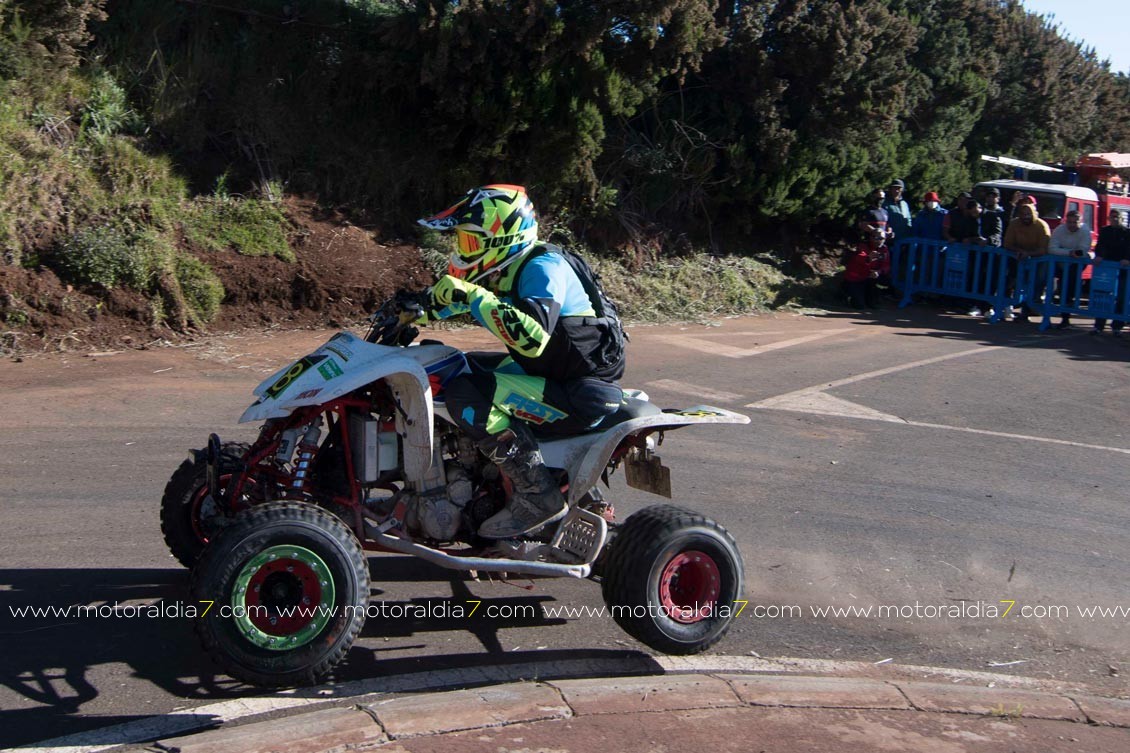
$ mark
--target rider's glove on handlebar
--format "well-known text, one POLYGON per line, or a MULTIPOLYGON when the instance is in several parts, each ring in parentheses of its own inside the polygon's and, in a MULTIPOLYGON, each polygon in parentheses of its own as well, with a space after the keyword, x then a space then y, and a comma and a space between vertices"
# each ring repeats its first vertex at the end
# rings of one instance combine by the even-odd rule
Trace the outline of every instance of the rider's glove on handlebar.
POLYGON ((470 303, 471 296, 482 291, 481 287, 472 283, 462 280, 451 275, 444 275, 431 289, 431 294, 434 307, 438 309, 446 307, 454 303, 470 303))
POLYGON ((471 313, 476 320, 510 348, 527 357, 537 357, 544 351, 548 343, 550 334, 538 320, 507 302, 501 300, 491 291, 478 285, 461 280, 450 275, 444 275, 431 289, 433 310, 426 315, 425 320, 437 320, 463 313, 471 313))

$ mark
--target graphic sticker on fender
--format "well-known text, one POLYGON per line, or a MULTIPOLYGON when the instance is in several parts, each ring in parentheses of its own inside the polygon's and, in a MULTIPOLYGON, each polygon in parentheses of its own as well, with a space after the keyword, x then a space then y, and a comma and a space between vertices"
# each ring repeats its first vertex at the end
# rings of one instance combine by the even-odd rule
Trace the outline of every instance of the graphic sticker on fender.
POLYGON ((328 381, 341 375, 344 373, 341 368, 334 360, 330 359, 317 368, 324 379, 328 381))
POLYGON ((675 411, 671 414, 686 417, 700 417, 721 416, 725 415, 719 412, 704 410, 698 410, 694 411, 675 411))
POLYGON ((265 395, 268 399, 274 399, 283 392, 301 376, 307 371, 318 363, 327 357, 323 355, 317 356, 307 356, 294 363, 272 386, 266 390, 265 395))

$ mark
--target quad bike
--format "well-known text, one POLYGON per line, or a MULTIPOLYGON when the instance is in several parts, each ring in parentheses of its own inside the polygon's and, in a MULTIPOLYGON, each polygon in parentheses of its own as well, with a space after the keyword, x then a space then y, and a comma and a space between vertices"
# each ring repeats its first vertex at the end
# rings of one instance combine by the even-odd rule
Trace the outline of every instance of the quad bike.
POLYGON ((444 385, 468 368, 468 354, 436 341, 411 344, 419 332, 410 324, 424 312, 418 297, 401 293, 378 309, 364 340, 345 331, 261 383, 240 422, 264 422, 253 444, 222 443, 214 433, 203 450, 194 450, 168 481, 161 505, 161 527, 172 554, 192 571, 193 598, 202 603, 196 629, 205 647, 229 675, 263 687, 311 684, 321 680, 343 658, 362 629, 371 593, 365 550, 413 555, 446 568, 483 573, 598 579, 615 621, 632 636, 661 653, 690 654, 706 650, 727 632, 743 589, 743 562, 733 539, 721 525, 699 514, 673 506, 646 507, 619 524, 597 485, 622 464, 628 485, 671 497, 670 474, 654 451, 667 431, 692 424, 749 423, 749 417, 710 406, 661 410, 639 391, 626 391, 622 408, 585 434, 539 441, 546 465, 557 474, 570 509, 563 519, 518 539, 495 541, 476 536, 479 525, 505 505, 510 483, 454 424, 444 405, 444 385))

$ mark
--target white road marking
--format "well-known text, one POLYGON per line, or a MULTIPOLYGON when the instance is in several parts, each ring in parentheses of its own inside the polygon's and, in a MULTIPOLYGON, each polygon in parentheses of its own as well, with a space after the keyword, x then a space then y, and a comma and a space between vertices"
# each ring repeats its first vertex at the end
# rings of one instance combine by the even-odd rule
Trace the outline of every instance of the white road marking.
POLYGON ((913 421, 907 421, 906 424, 917 427, 940 429, 1005 438, 1053 444, 1095 450, 1112 452, 1130 455, 1130 449, 1090 444, 1052 438, 993 431, 966 427, 960 427, 913 421))
POLYGON ((701 386, 678 381, 665 379, 649 382, 644 385, 645 388, 652 388, 723 402, 736 402, 743 399, 743 395, 728 392, 709 389, 701 386))
POLYGON ((904 419, 872 409, 862 405, 838 398, 820 391, 792 393, 745 406, 752 407, 855 418, 902 423, 907 423, 904 419))
POLYGON ((747 405, 744 407, 774 407, 777 402, 788 402, 797 396, 813 394, 846 385, 902 371, 977 354, 989 353, 1002 348, 1002 346, 981 347, 907 363, 857 375, 806 388, 747 405))
MULTIPOLYGON (((244 698, 205 705, 39 742, 11 750, 26 753, 98 753, 123 745, 162 740, 282 710, 298 710, 376 694, 430 691, 479 685, 569 678, 674 673, 756 673, 865 674, 874 669, 869 662, 780 657, 774 658, 716 655, 686 657, 641 655, 634 657, 535 662, 431 671, 279 692, 268 696, 244 698)), ((1059 691, 1058 683, 1019 676, 944 668, 888 664, 883 669, 968 679, 987 684, 1059 691)))
POLYGON ((1130 449, 1077 442, 1068 440, 909 420, 826 394, 826 390, 910 369, 976 354, 1001 349, 1001 345, 968 350, 882 369, 780 395, 747 405, 745 407, 835 416, 896 423, 922 428, 941 429, 990 436, 1126 454, 1130 454, 1130 449))
MULTIPOLYGON (((732 358, 745 358, 854 331, 849 328, 840 329, 830 330, 750 348, 743 348, 712 342, 706 342, 696 335, 671 335, 658 338, 671 344, 705 353, 732 358)), ((757 336, 752 333, 748 336, 757 336)))

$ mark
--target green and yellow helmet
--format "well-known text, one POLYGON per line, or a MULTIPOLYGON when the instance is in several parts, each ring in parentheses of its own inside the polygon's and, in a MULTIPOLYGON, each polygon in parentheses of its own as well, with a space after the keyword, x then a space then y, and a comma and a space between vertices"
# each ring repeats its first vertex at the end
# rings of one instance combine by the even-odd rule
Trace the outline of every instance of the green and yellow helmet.
POLYGON ((417 221, 425 227, 440 231, 455 230, 458 250, 450 256, 449 274, 473 282, 490 272, 497 272, 531 247, 537 239, 537 223, 535 211, 523 187, 504 184, 492 184, 470 190, 459 202, 432 217, 417 221))

